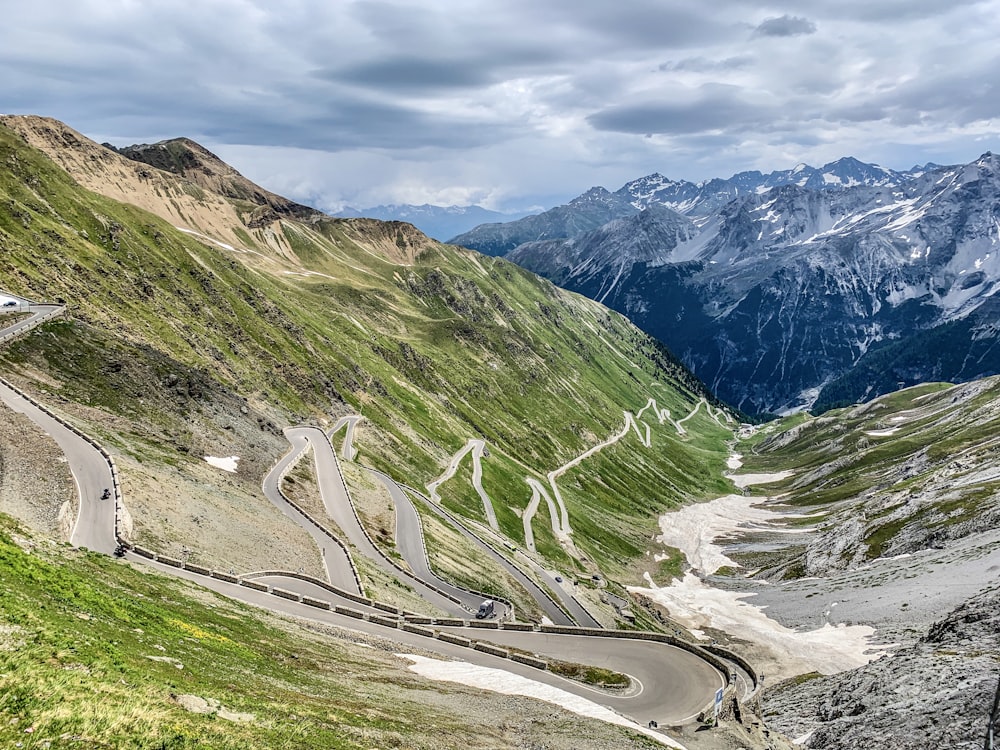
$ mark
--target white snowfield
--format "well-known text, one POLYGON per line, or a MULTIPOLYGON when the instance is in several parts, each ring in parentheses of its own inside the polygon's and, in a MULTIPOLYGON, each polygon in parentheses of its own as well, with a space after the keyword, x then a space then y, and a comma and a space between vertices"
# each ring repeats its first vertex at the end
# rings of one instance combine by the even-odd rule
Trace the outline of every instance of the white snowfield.
POLYGON ((413 662, 409 669, 426 678, 452 682, 508 695, 518 695, 533 698, 551 703, 582 716, 625 727, 651 738, 670 748, 685 750, 684 746, 676 742, 665 735, 642 726, 603 706, 555 687, 501 670, 475 665, 461 661, 447 661, 409 654, 396 655, 413 662))
POLYGON ((756 658, 755 666, 770 679, 778 680, 814 671, 824 674, 832 674, 861 666, 877 658, 892 646, 871 644, 876 629, 868 626, 823 623, 818 629, 800 632, 787 627, 767 616, 762 609, 744 600, 753 597, 753 593, 732 592, 714 588, 705 583, 694 573, 688 572, 682 581, 657 589, 648 575, 649 588, 629 587, 629 590, 649 597, 669 610, 672 617, 694 632, 709 628, 720 630, 763 647, 772 657, 764 661, 756 658))
POLYGON ((900 427, 894 427, 878 430, 864 431, 864 435, 874 437, 885 437, 890 436, 894 434, 899 431, 900 427))
POLYGON ((706 575, 711 575, 723 567, 738 567, 736 563, 724 554, 723 548, 715 540, 749 528, 764 529, 772 533, 801 533, 801 529, 791 529, 775 524, 786 516, 760 506, 763 498, 731 494, 708 502, 691 504, 660 517, 659 524, 662 533, 656 539, 663 544, 681 550, 692 568, 706 575))
POLYGON ((756 474, 726 475, 737 487, 742 488, 755 485, 773 483, 787 478, 792 475, 792 471, 784 471, 780 472, 766 474, 764 473, 756 474))
POLYGON ((204 456, 204 460, 211 465, 215 467, 231 473, 236 473, 240 457, 237 456, 223 457, 204 456))
MULTIPOLYGON (((687 506, 659 517, 662 534, 656 540, 682 551, 692 569, 683 579, 661 587, 646 573, 648 588, 629 587, 630 591, 647 596, 668 609, 673 617, 697 634, 709 627, 761 645, 771 656, 761 666, 766 674, 782 678, 813 671, 831 674, 866 664, 891 647, 872 645, 875 629, 867 626, 832 625, 828 622, 814 630, 802 632, 795 631, 768 617, 761 608, 744 601, 755 595, 717 589, 706 584, 700 576, 710 575, 724 566, 738 567, 725 553, 718 540, 752 528, 773 533, 796 533, 803 530, 776 525, 785 516, 764 506, 774 498, 745 497, 741 495, 728 495, 711 501, 687 506)), ((777 475, 745 475, 729 478, 746 480, 746 484, 757 484, 784 478, 788 472, 777 475)), ((739 456, 730 456, 729 468, 739 468, 739 456)))

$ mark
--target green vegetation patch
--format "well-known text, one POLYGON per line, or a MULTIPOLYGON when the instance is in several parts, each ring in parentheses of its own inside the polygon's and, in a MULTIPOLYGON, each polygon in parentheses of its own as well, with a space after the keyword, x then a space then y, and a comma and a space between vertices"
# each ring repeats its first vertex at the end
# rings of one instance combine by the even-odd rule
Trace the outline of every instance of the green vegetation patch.
POLYGON ((552 673, 590 685, 603 688, 623 688, 628 687, 631 681, 627 675, 603 668, 576 663, 549 659, 549 669, 552 673))
POLYGON ((70 748, 87 747, 169 749, 196 748, 369 748, 373 746, 457 747, 475 743, 475 728, 421 700, 420 689, 413 690, 388 657, 367 649, 356 657, 346 642, 313 634, 290 623, 280 628, 269 616, 178 581, 142 571, 100 555, 83 553, 45 541, 33 541, 4 515, 0 522, 0 740, 2 747, 70 748), (182 707, 184 696, 198 696, 210 706, 210 713, 196 714, 182 707))

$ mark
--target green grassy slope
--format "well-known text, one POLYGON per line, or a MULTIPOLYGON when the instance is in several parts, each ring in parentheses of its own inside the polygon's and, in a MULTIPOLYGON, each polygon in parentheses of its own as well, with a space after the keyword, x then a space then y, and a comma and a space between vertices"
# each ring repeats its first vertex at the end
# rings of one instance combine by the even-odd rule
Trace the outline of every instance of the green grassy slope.
POLYGON ((275 617, 179 581, 31 536, 7 517, 0 516, 0 745, 6 748, 127 748, 131 750, 158 750, 272 748, 523 748, 526 730, 535 741, 542 732, 550 742, 580 731, 606 746, 640 746, 625 731, 507 698, 501 708, 492 696, 454 686, 428 700, 429 684, 407 672, 403 663, 379 640, 275 617), (213 708, 207 713, 195 713, 183 706, 196 704, 195 696, 213 708), (490 732, 483 732, 482 715, 491 716, 490 732), (376 647, 361 648, 366 639, 376 647))
MULTIPOLYGON (((367 421, 359 460, 417 486, 434 478, 469 437, 481 436, 508 461, 507 483, 515 466, 540 477, 621 428, 623 410, 638 410, 650 395, 674 403, 676 418, 703 396, 699 384, 659 346, 615 313, 551 285, 504 261, 429 242, 407 225, 335 220, 280 225, 297 257, 258 262, 253 253, 234 252, 185 234, 148 213, 83 190, 48 158, 0 127, 0 241, 6 262, 0 269, 0 287, 35 298, 67 300, 71 321, 48 326, 0 354, 24 381, 57 394, 119 451, 135 453, 136 461, 182 463, 204 443, 255 422, 261 427, 259 469, 280 450, 279 425, 360 410, 367 421)), ((654 493, 650 476, 671 475, 670 502, 711 489, 699 476, 719 473, 725 428, 702 420, 687 439, 674 441, 669 451, 645 451, 639 466, 624 449, 614 464, 615 483, 595 482, 585 490, 592 535, 605 536, 602 512, 622 495, 654 493)), ((666 499, 615 512, 618 527, 634 513, 645 526, 666 499)), ((512 486, 504 505, 525 505, 512 486)), ((516 534, 516 516, 504 512, 505 528, 516 534)))
POLYGON ((846 544, 839 560, 822 559, 822 566, 845 567, 879 557, 911 552, 994 527, 1000 520, 1000 473, 995 470, 995 456, 1000 447, 1000 379, 990 378, 958 386, 928 384, 889 394, 867 404, 831 412, 817 418, 794 417, 766 428, 740 448, 745 454, 744 472, 792 470, 794 475, 780 483, 767 485, 760 491, 787 493, 787 503, 815 508, 828 514, 830 533, 848 517, 859 525, 857 544, 846 544))

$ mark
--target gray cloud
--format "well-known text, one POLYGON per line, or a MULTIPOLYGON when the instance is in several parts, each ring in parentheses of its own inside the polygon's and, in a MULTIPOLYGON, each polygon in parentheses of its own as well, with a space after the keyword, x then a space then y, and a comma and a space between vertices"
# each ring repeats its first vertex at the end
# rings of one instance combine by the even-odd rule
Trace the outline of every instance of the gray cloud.
POLYGON ((758 127, 774 118, 775 114, 768 106, 746 100, 735 87, 711 86, 700 90, 695 96, 682 100, 633 103, 610 107, 591 115, 588 119, 591 125, 599 130, 638 134, 665 134, 686 135, 716 131, 742 130, 748 127, 758 127))
POLYGON ((278 8, 265 0, 203 0, 193 14, 173 0, 110 4, 102 0, 47 0, 22 4, 0 31, 0 107, 57 116, 83 132, 117 143, 187 135, 247 161, 234 166, 261 178, 334 204, 339 196, 368 196, 376 203, 449 196, 492 197, 571 195, 595 183, 617 184, 655 170, 699 180, 748 168, 772 169, 802 161, 822 163, 849 153, 870 160, 901 159, 900 143, 913 144, 914 161, 947 161, 949 153, 997 148, 995 123, 1000 117, 1000 59, 995 51, 1000 25, 994 2, 925 0, 810 0, 806 17, 778 13, 762 22, 758 7, 741 0, 718 0, 705 8, 682 0, 548 0, 467 0, 459 5, 445 0, 300 0, 278 8), (808 44, 774 42, 808 33, 808 44))
POLYGON ((791 16, 787 14, 779 17, 771 17, 766 19, 755 28, 754 34, 758 36, 785 37, 814 34, 817 30, 816 24, 804 17, 791 16))
POLYGON ((713 60, 702 57, 694 57, 662 63, 658 66, 658 70, 665 72, 686 72, 705 73, 724 72, 745 69, 751 66, 757 60, 753 55, 731 56, 720 60, 713 60))
POLYGON ((410 57, 400 57, 393 59, 379 60, 337 70, 318 71, 317 75, 331 80, 379 89, 394 90, 424 90, 477 87, 492 84, 496 79, 487 66, 474 66, 460 60, 432 60, 410 57))

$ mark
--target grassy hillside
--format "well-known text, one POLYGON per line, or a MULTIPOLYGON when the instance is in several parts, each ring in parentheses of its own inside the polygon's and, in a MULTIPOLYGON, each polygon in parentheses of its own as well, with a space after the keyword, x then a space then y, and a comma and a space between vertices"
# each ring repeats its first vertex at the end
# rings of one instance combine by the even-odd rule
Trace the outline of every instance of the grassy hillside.
MULTIPOLYGON (((323 422, 352 410, 364 414, 359 460, 418 486, 434 478, 469 437, 486 438, 501 476, 496 495, 506 531, 518 542, 518 514, 530 497, 523 477, 544 475, 621 429, 624 410, 638 410, 651 395, 670 405, 675 417, 689 412, 704 394, 699 384, 661 348, 620 316, 504 262, 431 242, 408 225, 359 220, 278 221, 267 231, 281 231, 289 253, 261 243, 232 248, 183 232, 144 210, 90 192, 12 132, 0 128, 0 239, 7 262, 0 270, 0 287, 34 298, 67 300, 71 319, 50 325, 0 353, 17 378, 79 420, 122 456, 127 499, 140 537, 172 550, 185 545, 203 562, 251 567, 254 544, 237 554, 237 532, 220 523, 235 507, 251 526, 261 475, 285 447, 279 427, 303 421, 323 422), (241 455, 240 471, 234 477, 205 475, 200 455, 241 455), (195 512, 177 499, 198 496, 195 512)), ((659 509, 715 489, 699 477, 719 475, 728 430, 699 417, 685 438, 653 443, 653 449, 624 450, 582 469, 580 542, 601 564, 618 565, 635 553, 659 509), (609 528, 628 541, 608 541, 609 528), (621 497, 644 498, 622 507, 621 497)), ((275 529, 308 554, 297 534, 275 517, 275 529)), ((233 227, 253 242, 251 226, 233 227)), ((272 558, 285 548, 272 542, 272 558)), ((159 172, 159 180, 181 179, 159 172)))
POLYGON ((507 696, 499 705, 495 697, 452 685, 428 701, 429 684, 409 673, 390 645, 360 634, 272 616, 188 584, 37 538, 0 514, 0 746, 14 748, 121 748, 152 750, 275 748, 523 748, 526 737, 557 747, 575 747, 583 736, 598 746, 649 746, 619 729, 565 714, 555 708, 507 696), (483 732, 481 716, 490 715, 490 732, 483 732))
POLYGON ((1000 447, 1000 378, 990 378, 962 385, 926 384, 890 394, 864 405, 833 411, 815 419, 799 416, 763 429, 753 440, 743 444, 747 471, 793 470, 793 475, 781 483, 766 485, 767 493, 784 492, 788 503, 821 511, 827 517, 806 555, 791 569, 810 574, 859 565, 878 557, 888 557, 940 545, 947 541, 996 527, 1000 521, 1000 474, 995 467, 995 456, 1000 447))

